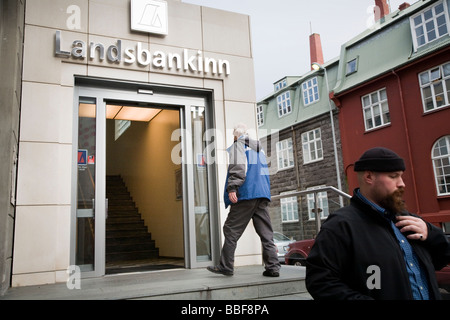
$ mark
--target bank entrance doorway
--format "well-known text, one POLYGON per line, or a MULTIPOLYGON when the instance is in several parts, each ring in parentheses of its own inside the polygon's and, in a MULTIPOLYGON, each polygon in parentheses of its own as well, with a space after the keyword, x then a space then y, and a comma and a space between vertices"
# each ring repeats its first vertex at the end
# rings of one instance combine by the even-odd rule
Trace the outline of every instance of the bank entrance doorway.
POLYGON ((83 83, 76 87, 74 111, 74 140, 73 193, 71 263, 79 267, 84 277, 96 277, 108 274, 176 268, 198 268, 210 264, 218 253, 218 231, 213 227, 217 225, 215 164, 207 161, 205 151, 210 142, 206 141, 206 131, 213 126, 208 95, 202 92, 133 84, 111 85, 83 83))

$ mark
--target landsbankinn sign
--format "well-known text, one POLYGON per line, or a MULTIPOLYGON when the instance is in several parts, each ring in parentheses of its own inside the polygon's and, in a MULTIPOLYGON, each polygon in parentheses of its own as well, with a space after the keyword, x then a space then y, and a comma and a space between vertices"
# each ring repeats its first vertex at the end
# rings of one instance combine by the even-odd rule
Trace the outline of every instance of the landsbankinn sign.
POLYGON ((78 40, 74 40, 71 47, 65 49, 61 48, 62 38, 61 30, 57 30, 55 36, 55 50, 54 55, 58 57, 65 58, 79 59, 83 60, 87 58, 92 61, 96 59, 101 62, 106 60, 110 63, 115 63, 119 64, 123 61, 127 65, 131 65, 137 63, 139 66, 144 67, 151 65, 155 68, 168 70, 181 70, 188 72, 216 75, 230 75, 231 71, 230 62, 226 60, 210 58, 204 56, 202 51, 200 50, 193 54, 187 49, 181 49, 177 53, 158 51, 151 52, 147 49, 145 49, 143 43, 137 42, 135 46, 131 47, 122 47, 122 40, 117 40, 112 44, 107 47, 101 43, 90 42, 88 46, 84 41, 78 40))

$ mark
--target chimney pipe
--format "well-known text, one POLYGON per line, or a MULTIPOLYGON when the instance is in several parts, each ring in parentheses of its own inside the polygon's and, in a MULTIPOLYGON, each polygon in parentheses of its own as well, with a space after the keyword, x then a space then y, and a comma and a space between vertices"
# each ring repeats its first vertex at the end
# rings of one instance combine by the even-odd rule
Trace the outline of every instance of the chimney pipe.
POLYGON ((375 0, 375 5, 374 9, 375 21, 377 21, 384 17, 390 13, 389 4, 388 6, 387 0, 375 0))
MULTIPOLYGON (((312 66, 312 63, 316 62, 322 65, 324 62, 323 54, 320 36, 319 34, 314 33, 312 34, 311 34, 309 39, 310 43, 310 59, 311 59, 310 63, 312 66)), ((313 70, 312 68, 311 66, 311 70, 313 70)))
POLYGON ((400 4, 398 8, 400 11, 401 11, 411 6, 410 5, 410 4, 406 2, 405 2, 401 4, 400 4))

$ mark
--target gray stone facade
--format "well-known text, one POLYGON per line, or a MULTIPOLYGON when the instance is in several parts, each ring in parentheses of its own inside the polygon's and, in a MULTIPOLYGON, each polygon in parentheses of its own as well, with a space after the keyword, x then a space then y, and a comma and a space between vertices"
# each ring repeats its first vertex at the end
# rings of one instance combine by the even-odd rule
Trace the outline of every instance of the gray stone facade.
MULTIPOLYGON (((280 131, 278 136, 268 136, 262 139, 265 146, 270 168, 271 192, 272 196, 279 195, 284 192, 295 191, 301 191, 318 186, 332 186, 337 187, 337 183, 332 133, 329 112, 280 131), (302 134, 320 127, 323 152, 323 160, 304 164, 302 145, 302 134), (281 170, 277 168, 276 142, 285 140, 292 137, 294 157, 294 167, 281 170)), ((270 203, 270 212, 274 231, 282 233, 297 240, 309 239, 315 237, 316 233, 316 224, 315 219, 309 219, 308 209, 307 196, 297 197, 298 214, 299 218, 298 221, 288 222, 282 222, 282 218, 280 200, 275 200, 270 203)), ((329 210, 330 213, 336 210, 340 207, 339 198, 336 194, 329 192, 327 194, 329 210)), ((341 154, 339 130, 336 130, 336 140, 341 177, 343 180, 342 160, 341 154)), ((334 116, 335 128, 338 128, 337 112, 334 116)), ((343 190, 348 192, 345 182, 342 180, 343 190)))

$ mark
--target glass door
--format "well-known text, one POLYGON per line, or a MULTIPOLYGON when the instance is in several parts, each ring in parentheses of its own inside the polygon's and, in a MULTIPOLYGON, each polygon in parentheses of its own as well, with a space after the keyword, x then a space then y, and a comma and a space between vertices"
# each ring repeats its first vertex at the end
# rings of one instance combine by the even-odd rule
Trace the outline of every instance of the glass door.
MULTIPOLYGON (((106 187, 106 135, 107 103, 145 105, 151 105, 163 109, 177 109, 180 113, 180 132, 181 160, 182 194, 185 264, 187 268, 203 267, 215 260, 220 252, 219 235, 220 230, 217 209, 216 169, 214 161, 208 161, 208 151, 213 142, 207 140, 209 131, 212 127, 212 113, 208 111, 207 99, 203 96, 188 96, 170 92, 139 94, 140 90, 127 90, 80 86, 75 89, 76 94, 74 110, 74 133, 76 137, 74 144, 74 158, 76 162, 73 166, 72 222, 71 263, 80 267, 83 277, 97 277, 105 274, 105 242, 107 210, 106 187)), ((142 107, 140 111, 147 108, 142 107)))
POLYGON ((185 148, 186 152, 183 161, 184 165, 186 193, 187 198, 185 204, 187 207, 185 211, 190 215, 189 222, 186 226, 186 233, 189 237, 190 246, 189 263, 191 268, 206 266, 216 259, 214 255, 218 253, 218 230, 213 227, 217 222, 216 205, 217 201, 214 197, 215 193, 210 190, 216 190, 215 181, 215 164, 211 157, 210 150, 209 131, 210 125, 207 113, 207 108, 203 105, 189 105, 184 108, 185 134, 185 148))
POLYGON ((99 165, 103 156, 101 151, 104 144, 101 139, 104 128, 103 121, 98 120, 104 118, 104 104, 98 97, 88 96, 79 96, 76 100, 75 114, 76 146, 74 150, 76 161, 73 170, 76 174, 73 190, 77 190, 72 196, 75 211, 72 230, 75 235, 72 239, 71 261, 80 268, 83 276, 100 276, 104 274, 104 224, 100 222, 105 219, 105 208, 104 197, 99 197, 104 189, 104 179, 100 179, 105 165, 99 165))
POLYGON ((78 265, 83 272, 90 271, 94 271, 95 267, 95 190, 96 174, 95 170, 96 144, 96 99, 86 99, 79 102, 78 135, 77 166, 77 185, 76 208, 76 245, 75 264, 78 265))

